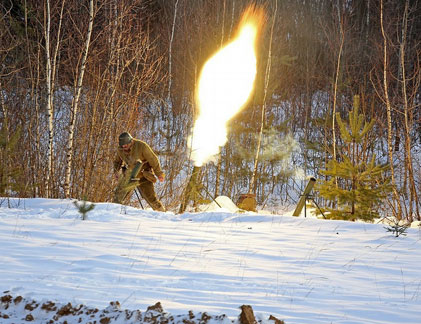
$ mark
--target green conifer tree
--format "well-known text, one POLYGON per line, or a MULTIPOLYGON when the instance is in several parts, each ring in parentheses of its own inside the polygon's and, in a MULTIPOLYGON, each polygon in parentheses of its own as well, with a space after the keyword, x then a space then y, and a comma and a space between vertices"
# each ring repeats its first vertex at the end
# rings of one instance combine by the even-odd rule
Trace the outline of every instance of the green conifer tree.
POLYGON ((368 122, 364 122, 364 115, 359 114, 359 96, 354 96, 354 108, 349 114, 348 124, 340 118, 339 112, 336 117, 340 131, 340 136, 343 142, 340 148, 341 153, 337 161, 333 160, 329 161, 325 169, 320 172, 326 176, 326 180, 322 180, 317 189, 322 197, 331 202, 337 202, 332 207, 324 207, 328 218, 335 219, 353 220, 360 219, 369 221, 379 216, 379 206, 386 194, 392 189, 389 181, 385 176, 385 172, 390 166, 376 164, 376 156, 370 148, 368 136, 374 125, 374 121, 368 122))
POLYGON ((95 204, 91 203, 88 203, 85 199, 80 202, 76 201, 73 201, 73 203, 76 207, 81 215, 82 215, 81 218, 82 220, 86 220, 87 218, 87 213, 94 209, 95 208, 95 204))

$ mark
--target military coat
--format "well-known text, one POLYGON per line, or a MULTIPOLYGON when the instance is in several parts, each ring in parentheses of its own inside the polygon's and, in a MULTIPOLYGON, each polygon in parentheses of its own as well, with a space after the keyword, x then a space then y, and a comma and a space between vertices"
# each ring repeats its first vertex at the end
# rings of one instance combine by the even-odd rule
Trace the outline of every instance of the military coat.
POLYGON ((129 152, 125 152, 122 148, 118 148, 114 161, 114 171, 118 171, 122 167, 123 163, 126 165, 129 170, 133 169, 137 162, 143 163, 148 162, 149 165, 153 170, 156 176, 160 177, 163 173, 159 160, 157 156, 148 144, 142 141, 137 139, 133 139, 133 143, 129 152))

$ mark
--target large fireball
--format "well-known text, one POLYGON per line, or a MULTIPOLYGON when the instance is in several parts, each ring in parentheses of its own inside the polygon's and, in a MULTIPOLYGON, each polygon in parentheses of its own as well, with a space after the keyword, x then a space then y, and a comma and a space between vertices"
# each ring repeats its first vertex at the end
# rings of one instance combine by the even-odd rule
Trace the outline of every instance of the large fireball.
POLYGON ((256 51, 255 46, 260 22, 263 18, 263 10, 248 9, 244 15, 235 39, 222 48, 205 63, 200 74, 196 96, 196 102, 199 113, 194 125, 190 141, 192 156, 195 166, 201 166, 218 154, 220 147, 227 142, 227 122, 245 106, 253 90, 256 73, 256 51))

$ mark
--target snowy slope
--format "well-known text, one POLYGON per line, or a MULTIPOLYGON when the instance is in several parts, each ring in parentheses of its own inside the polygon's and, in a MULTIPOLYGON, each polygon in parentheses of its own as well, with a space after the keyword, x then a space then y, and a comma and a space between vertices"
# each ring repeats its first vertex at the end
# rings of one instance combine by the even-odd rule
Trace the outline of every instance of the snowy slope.
MULTIPOLYGON (((22 307, 33 300, 40 304, 55 303, 61 307, 69 302, 74 306, 81 304, 104 311, 140 310, 144 316, 148 307, 160 302, 167 315, 183 318, 190 310, 199 317, 205 312, 212 316, 226 315, 219 322, 234 322, 240 313, 239 307, 244 304, 252 306, 256 317, 263 320, 272 315, 288 324, 321 323, 421 323, 421 233, 418 228, 408 229, 408 235, 396 237, 386 231, 384 225, 321 220, 310 218, 235 212, 235 206, 225 197, 218 197, 224 208, 220 209, 215 205, 203 212, 178 215, 137 209, 108 203, 98 203, 85 221, 81 220, 78 212, 71 200, 36 199, 0 200, 0 290, 2 296, 23 297, 26 304, 2 301, 0 308, 0 323, 19 323, 31 313, 33 323, 46 323, 48 316, 38 307, 31 311, 22 307), (120 303, 110 306, 111 301, 120 303)), ((77 322, 78 318, 66 318, 68 323, 77 322)))

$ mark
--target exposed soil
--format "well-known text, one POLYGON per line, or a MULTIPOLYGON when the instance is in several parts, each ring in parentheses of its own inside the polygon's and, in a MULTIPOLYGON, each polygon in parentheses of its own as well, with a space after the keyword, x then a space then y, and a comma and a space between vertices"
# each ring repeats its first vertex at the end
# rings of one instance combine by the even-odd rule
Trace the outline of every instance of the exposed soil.
MULTIPOLYGON (((110 324, 114 323, 135 324, 200 324, 217 323, 255 324, 263 321, 256 321, 253 312, 252 307, 248 305, 243 305, 239 308, 241 312, 236 320, 231 320, 225 315, 212 316, 204 312, 195 313, 191 311, 186 312, 186 315, 181 315, 173 316, 169 313, 165 312, 160 302, 148 307, 146 311, 122 309, 120 303, 116 301, 111 302, 107 308, 100 310, 96 308, 92 308, 81 304, 75 305, 68 303, 64 305, 55 303, 51 301, 41 302, 24 298, 21 296, 13 297, 7 290, 4 295, 0 298, 0 322, 5 324, 12 323, 23 323, 28 322, 52 324, 70 324, 74 323, 93 324, 110 324)), ((267 320, 277 324, 284 324, 284 322, 271 315, 267 320)))

